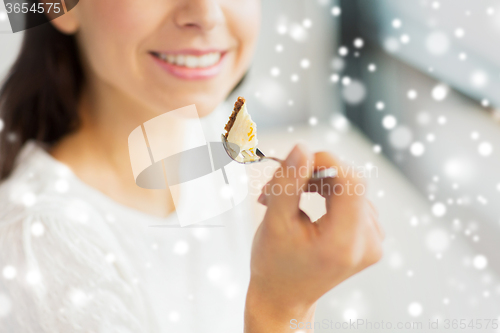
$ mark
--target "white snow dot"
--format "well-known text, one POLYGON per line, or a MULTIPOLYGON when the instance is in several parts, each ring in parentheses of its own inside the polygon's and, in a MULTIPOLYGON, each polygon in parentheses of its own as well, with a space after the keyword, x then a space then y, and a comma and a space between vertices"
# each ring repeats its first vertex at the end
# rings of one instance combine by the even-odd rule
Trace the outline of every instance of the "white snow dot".
POLYGON ((432 33, 427 37, 426 42, 426 47, 429 53, 433 55, 438 56, 445 54, 449 49, 450 45, 450 41, 448 37, 445 33, 438 31, 432 33))
POLYGON ((26 276, 26 281, 30 284, 38 284, 41 280, 41 276, 39 272, 34 270, 30 271, 29 271, 26 276))
POLYGON ((299 80, 299 76, 296 74, 292 74, 290 78, 292 82, 298 82, 299 80))
POLYGON ((380 111, 380 110, 384 110, 385 108, 385 103, 381 101, 380 101, 376 103, 376 109, 380 111))
POLYGON ((464 29, 462 28, 457 28, 455 31, 455 35, 457 38, 461 38, 464 37, 465 33, 464 29))
POLYGON ((391 53, 394 53, 398 51, 400 47, 400 44, 397 38, 392 37, 388 37, 384 42, 384 46, 385 50, 391 53))
POLYGON ((420 142, 415 142, 411 145, 410 150, 411 154, 415 156, 420 156, 424 154, 425 150, 425 146, 420 142))
POLYGON ((343 316, 344 320, 348 322, 348 321, 353 320, 351 321, 355 321, 358 319, 358 315, 356 310, 352 309, 346 309, 343 314, 343 316))
POLYGON ((386 129, 392 129, 396 127, 397 123, 397 119, 392 115, 387 115, 383 118, 382 123, 383 127, 386 129))
POLYGON ((431 117, 429 113, 424 111, 420 112, 419 112, 417 116, 417 122, 422 125, 426 125, 427 124, 431 121, 431 117))
POLYGON ((412 270, 408 270, 407 272, 407 276, 409 277, 413 277, 414 273, 412 270))
POLYGON ((374 145, 373 148, 373 152, 377 154, 381 153, 382 151, 382 147, 379 145, 374 145))
POLYGON ((180 240, 176 242, 174 246, 174 250, 173 250, 175 254, 182 255, 186 254, 189 250, 189 245, 186 241, 182 240, 180 240))
POLYGON ((411 143, 413 139, 413 133, 410 128, 409 128, 405 126, 399 126, 394 129, 394 130, 390 132, 389 137, 389 141, 391 144, 391 146, 397 149, 404 149, 408 147, 411 143))
POLYGON ((490 103, 488 99, 484 99, 481 101, 481 105, 484 107, 489 107, 490 105, 490 103))
POLYGON ((436 86, 435 86, 432 91, 432 96, 435 100, 440 101, 444 100, 447 97, 448 93, 448 87, 445 85, 441 84, 436 86))
POLYGON ((408 312, 411 316, 416 317, 420 316, 422 314, 423 310, 422 306, 421 304, 417 302, 412 302, 408 307, 408 312))
POLYGON ((284 50, 283 45, 279 44, 275 47, 276 52, 280 53, 281 52, 284 50))
POLYGON ((280 75, 280 69, 276 67, 273 67, 270 72, 273 77, 276 77, 280 75))
POLYGON ((443 125, 447 123, 447 118, 444 116, 439 116, 437 120, 438 124, 443 125))
POLYGON ((344 59, 340 57, 335 57, 337 58, 332 59, 331 63, 331 67, 336 71, 338 72, 342 71, 345 67, 345 63, 344 59))
POLYGON ((440 202, 436 202, 432 207, 432 213, 437 217, 441 217, 445 215, 447 211, 447 210, 446 206, 442 203, 440 202))
POLYGON ((354 41, 354 46, 357 48, 362 48, 364 45, 364 40, 360 38, 356 38, 354 41))
POLYGON ((340 78, 338 74, 332 74, 330 77, 330 81, 336 83, 340 80, 340 78))
POLYGON ((310 28, 312 25, 312 21, 309 19, 304 19, 302 23, 305 28, 310 28))
POLYGON ((356 105, 360 103, 365 99, 367 92, 365 85, 360 81, 354 79, 351 83, 342 90, 342 96, 347 103, 351 105, 356 105))
POLYGON ((397 252, 395 252, 391 254, 389 258, 389 264, 392 268, 396 269, 401 267, 403 263, 403 258, 401 254, 397 252))
POLYGON ((168 317, 171 322, 178 322, 180 318, 180 317, 179 313, 175 311, 173 311, 169 313, 168 317))
POLYGON ((427 134, 426 138, 428 142, 434 142, 436 138, 436 136, 432 133, 428 133, 430 134, 427 134))
POLYGON ((487 258, 483 255, 476 255, 473 259, 473 265, 476 269, 481 270, 485 269, 487 267, 488 263, 488 262, 487 258))
POLYGON ((495 13, 495 9, 493 7, 489 7, 488 9, 487 7, 487 13, 489 16, 493 16, 495 13))
POLYGON ((332 8, 331 12, 333 16, 339 16, 341 13, 341 8, 336 6, 332 8))
POLYGON ((33 236, 38 237, 42 236, 44 234, 45 228, 43 224, 41 222, 37 221, 31 224, 31 232, 33 236))
POLYGON ((435 9, 439 9, 441 5, 438 1, 434 1, 432 4, 432 8, 435 9))
POLYGON ((407 94, 407 97, 411 100, 412 100, 416 99, 418 95, 416 91, 414 90, 409 90, 407 94))
POLYGON ((2 273, 5 279, 10 280, 16 277, 17 273, 16 269, 13 266, 9 265, 8 265, 3 268, 2 273))
POLYGON ((107 255, 106 253, 105 260, 109 263, 114 263, 116 260, 116 256, 112 253, 108 253, 107 255))
POLYGON ((488 84, 489 78, 487 73, 481 70, 475 70, 471 75, 471 83, 474 87, 479 89, 482 88, 488 84))
POLYGON ((410 225, 414 227, 418 226, 419 222, 419 220, 416 216, 412 216, 410 219, 410 225))
POLYGON ((193 236, 198 239, 198 240, 203 241, 207 240, 210 236, 210 231, 206 228, 194 228, 192 231, 193 236))
POLYGON ((343 57, 347 56, 349 52, 348 48, 344 46, 341 46, 338 51, 338 54, 343 57))
POLYGON ((402 24, 402 21, 399 19, 394 19, 392 22, 392 24, 393 28, 397 29, 401 28, 402 24))
POLYGON ((447 232, 445 230, 441 229, 434 229, 427 233, 426 238, 426 244, 427 248, 433 252, 437 253, 441 253, 447 250, 449 246, 449 236, 447 232))
POLYGON ((345 87, 346 86, 350 85, 352 81, 350 77, 346 76, 342 78, 342 83, 345 87))
POLYGON ((471 131, 471 139, 474 140, 478 140, 480 136, 478 132, 477 131, 473 131, 472 133, 471 131))
POLYGON ((69 296, 70 299, 74 306, 83 306, 88 301, 88 297, 86 293, 79 289, 74 289, 70 291, 69 296))
POLYGON ((284 24, 280 24, 277 26, 277 30, 278 34, 279 34, 283 35, 287 33, 288 29, 286 25, 284 24))
POLYGON ((467 60, 467 54, 463 52, 459 54, 459 58, 462 62, 463 61, 467 60))
POLYGON ((310 117, 309 120, 309 125, 314 126, 316 126, 318 122, 318 119, 315 117, 310 117))
POLYGON ((36 198, 35 194, 31 192, 26 192, 22 197, 22 201, 25 206, 31 206, 36 202, 36 198))
POLYGON ((444 298, 443 300, 443 304, 448 305, 449 303, 449 299, 448 298, 444 298))
POLYGON ((368 65, 368 70, 371 72, 375 72, 377 68, 378 67, 374 64, 372 63, 368 65))
POLYGON ((56 191, 63 193, 67 192, 69 188, 69 184, 67 180, 65 179, 60 179, 56 181, 55 186, 56 191))
POLYGON ((310 61, 307 59, 302 59, 300 63, 300 66, 305 69, 310 67, 310 61))
POLYGON ((334 114, 331 118, 330 122, 332 126, 333 127, 337 130, 343 132, 349 129, 350 125, 349 120, 345 117, 342 115, 338 114, 334 114))
POLYGON ((483 142, 479 144, 478 150, 479 154, 486 157, 491 155, 493 152, 493 147, 491 143, 489 142, 483 142))
POLYGON ((402 36, 401 34, 400 41, 404 44, 408 44, 410 42, 410 38, 409 35, 405 34, 403 34, 402 36))

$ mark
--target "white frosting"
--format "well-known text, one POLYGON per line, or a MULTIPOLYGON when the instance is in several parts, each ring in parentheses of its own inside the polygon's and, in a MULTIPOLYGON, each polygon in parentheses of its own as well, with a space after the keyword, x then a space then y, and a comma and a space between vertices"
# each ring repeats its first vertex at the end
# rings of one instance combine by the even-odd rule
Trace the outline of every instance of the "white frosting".
POLYGON ((237 115, 234 123, 228 134, 227 140, 232 143, 238 145, 243 152, 243 150, 247 151, 251 149, 255 152, 255 147, 257 146, 258 142, 256 134, 257 129, 256 124, 252 121, 251 117, 247 111, 246 104, 245 102, 237 115))

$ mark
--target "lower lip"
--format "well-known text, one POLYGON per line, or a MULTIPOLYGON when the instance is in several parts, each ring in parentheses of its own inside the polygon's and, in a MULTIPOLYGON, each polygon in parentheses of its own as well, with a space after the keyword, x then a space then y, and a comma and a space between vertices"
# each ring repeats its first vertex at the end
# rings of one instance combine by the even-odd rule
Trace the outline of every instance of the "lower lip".
POLYGON ((226 53, 222 53, 219 62, 212 66, 204 68, 190 68, 182 66, 178 66, 161 60, 155 56, 151 54, 151 56, 156 62, 159 66, 169 73, 178 78, 186 80, 201 80, 213 78, 218 75, 221 71, 226 57, 225 58, 226 53))

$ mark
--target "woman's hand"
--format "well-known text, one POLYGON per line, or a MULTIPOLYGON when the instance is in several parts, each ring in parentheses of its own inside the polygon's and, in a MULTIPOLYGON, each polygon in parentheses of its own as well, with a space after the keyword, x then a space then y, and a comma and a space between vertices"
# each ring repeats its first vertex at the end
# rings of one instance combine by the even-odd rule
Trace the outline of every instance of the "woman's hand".
POLYGON ((251 278, 247 296, 245 315, 245 331, 249 333, 257 332, 261 333, 270 332, 276 333, 292 331, 291 319, 295 319, 299 322, 313 321, 315 303, 324 294, 348 278, 380 260, 382 253, 381 243, 384 237, 375 208, 364 196, 364 182, 355 175, 355 169, 342 165, 327 153, 318 153, 311 157, 302 146, 296 146, 281 167, 276 172, 274 177, 264 188, 259 201, 268 207, 266 214, 256 233, 253 243, 251 265, 251 278), (307 215, 299 209, 300 194, 308 190, 317 192, 326 198, 327 213, 315 223, 311 222, 307 215), (331 167, 338 168, 338 177, 309 184, 309 178, 313 170, 331 167))

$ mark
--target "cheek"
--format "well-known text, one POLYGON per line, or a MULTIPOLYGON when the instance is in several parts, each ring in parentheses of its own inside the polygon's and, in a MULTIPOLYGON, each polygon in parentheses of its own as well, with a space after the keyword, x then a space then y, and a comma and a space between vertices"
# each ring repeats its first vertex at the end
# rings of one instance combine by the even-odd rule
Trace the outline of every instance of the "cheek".
POLYGON ((145 8, 154 6, 141 6, 141 1, 133 0, 87 0, 82 2, 79 11, 81 25, 78 35, 80 45, 91 71, 106 81, 119 79, 126 75, 138 70, 136 57, 140 54, 138 50, 141 46, 141 42, 154 28, 159 11, 149 11, 145 8))
POLYGON ((240 59, 247 65, 251 60, 257 41, 260 29, 261 17, 260 1, 256 0, 245 0, 243 1, 235 1, 241 5, 239 6, 232 7, 232 11, 226 16, 232 35, 237 39, 240 47, 240 59))

